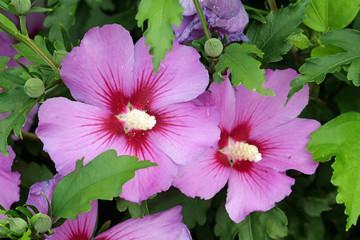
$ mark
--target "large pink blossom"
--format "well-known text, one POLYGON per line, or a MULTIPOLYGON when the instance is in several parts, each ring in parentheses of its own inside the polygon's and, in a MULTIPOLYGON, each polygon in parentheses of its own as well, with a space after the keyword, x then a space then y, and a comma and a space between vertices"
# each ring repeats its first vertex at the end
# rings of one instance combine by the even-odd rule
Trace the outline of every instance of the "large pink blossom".
POLYGON ((158 166, 137 171, 135 178, 124 185, 122 197, 134 202, 139 202, 158 192, 168 189, 177 173, 178 164, 183 165, 195 162, 210 147, 216 145, 220 135, 218 127, 219 117, 215 106, 204 106, 192 100, 204 91, 208 83, 208 73, 199 60, 199 54, 192 48, 174 42, 172 51, 168 52, 156 75, 153 71, 152 58, 148 53, 149 49, 143 37, 134 46, 129 32, 119 25, 114 24, 92 29, 86 33, 79 47, 75 47, 63 61, 60 73, 76 102, 63 98, 48 99, 39 109, 39 123, 36 133, 44 143, 44 150, 49 153, 59 173, 65 175, 74 170, 76 160, 85 156, 85 164, 104 151, 110 149, 115 149, 119 155, 136 155, 141 160, 147 159, 158 164, 158 166))
MULTIPOLYGON (((162 240, 174 239, 181 240, 190 240, 191 236, 189 231, 185 224, 182 222, 181 207, 179 206, 166 211, 146 216, 142 219, 131 219, 118 224, 97 236, 94 240, 126 240, 130 239, 147 240, 151 240, 155 239, 162 240)), ((79 214, 77 220, 66 220, 64 224, 57 228, 53 229, 54 233, 53 235, 47 237, 46 239, 57 240, 89 240, 93 234, 96 223, 98 208, 98 203, 95 199, 91 204, 91 209, 88 213, 79 214)), ((43 195, 43 193, 46 195, 48 200, 51 202, 53 192, 57 184, 61 179, 62 175, 57 175, 48 181, 38 182, 31 186, 28 197, 27 203, 35 206, 42 214, 47 214, 48 208, 47 200, 43 195)))
POLYGON ((210 148, 200 161, 192 165, 181 167, 173 185, 179 188, 182 192, 191 197, 198 196, 205 199, 211 198, 228 183, 226 208, 231 219, 236 222, 242 221, 252 211, 266 211, 272 208, 276 202, 280 201, 286 196, 290 194, 294 180, 286 175, 285 170, 294 169, 307 174, 314 173, 318 164, 311 159, 311 154, 306 151, 306 145, 309 140, 309 134, 318 128, 320 124, 314 120, 296 118, 308 103, 308 88, 306 87, 294 96, 288 104, 284 107, 291 80, 298 76, 294 70, 266 70, 266 81, 263 86, 274 91, 276 97, 262 96, 255 92, 250 92, 242 86, 232 87, 228 80, 219 84, 212 84, 210 88, 212 94, 209 101, 214 101, 219 109, 221 117, 221 138, 216 148, 210 148))
POLYGON ((1 191, 0 196, 0 203, 4 208, 8 210, 10 208, 11 204, 19 200, 20 195, 19 191, 20 191, 19 187, 20 181, 20 174, 16 172, 12 172, 11 169, 12 164, 15 157, 15 154, 11 147, 8 147, 9 155, 8 157, 3 156, 0 152, 0 187, 1 191))

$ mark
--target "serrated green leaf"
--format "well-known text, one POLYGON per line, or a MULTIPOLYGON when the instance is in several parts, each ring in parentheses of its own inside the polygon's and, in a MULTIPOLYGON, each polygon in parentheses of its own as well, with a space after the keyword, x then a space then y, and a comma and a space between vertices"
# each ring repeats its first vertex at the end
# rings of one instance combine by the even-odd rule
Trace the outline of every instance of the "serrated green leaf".
POLYGON ((117 156, 116 150, 109 150, 99 155, 85 166, 82 165, 82 160, 79 160, 76 164, 76 169, 61 180, 56 186, 52 196, 52 215, 53 219, 63 218, 76 219, 78 213, 83 213, 89 211, 91 207, 91 201, 96 199, 111 200, 115 197, 120 195, 122 191, 122 185, 131 179, 135 176, 135 171, 141 169, 157 165, 146 160, 138 162, 138 157, 122 156, 117 156))
POLYGON ((327 123, 310 135, 311 139, 307 146, 307 150, 313 154, 312 158, 316 161, 320 161, 324 162, 328 161, 335 155, 335 163, 331 166, 334 170, 331 182, 338 187, 338 194, 336 198, 337 203, 345 203, 345 212, 348 216, 346 230, 350 229, 351 225, 355 225, 360 214, 360 200, 359 196, 360 190, 360 184, 358 184, 360 177, 360 157, 360 144, 356 144, 360 142, 360 113, 350 112, 341 115, 327 123))
POLYGON ((124 199, 121 198, 117 200, 117 204, 116 205, 117 209, 121 212, 123 212, 127 210, 129 211, 131 218, 135 219, 139 218, 143 218, 144 216, 145 215, 149 213, 146 202, 144 200, 140 205, 136 203, 128 201, 124 199))
POLYGON ((355 86, 360 86, 360 59, 353 61, 350 66, 348 70, 348 79, 352 81, 355 86))
POLYGON ((341 0, 343 1, 335 0, 312 0, 306 12, 306 19, 304 20, 304 24, 317 31, 321 32, 325 32, 335 28, 340 29, 344 28, 351 23, 356 16, 359 10, 360 4, 360 0, 341 0))
POLYGON ((262 87, 266 79, 264 75, 265 71, 260 68, 261 63, 248 54, 255 54, 260 57, 264 54, 254 45, 246 43, 241 44, 233 43, 226 47, 224 53, 220 57, 218 62, 215 67, 216 71, 213 76, 215 82, 220 83, 223 79, 222 72, 227 69, 229 69, 231 74, 231 81, 234 86, 242 84, 250 91, 256 91, 262 95, 274 96, 274 93, 269 89, 265 89, 262 87))
MULTIPOLYGON (((321 37, 322 42, 326 45, 332 44, 333 45, 344 49, 344 51, 336 54, 323 56, 322 57, 308 58, 305 63, 301 66, 299 70, 302 75, 297 77, 290 83, 291 89, 288 95, 288 100, 297 92, 301 90, 305 84, 311 82, 315 82, 319 84, 323 81, 327 73, 332 73, 336 72, 340 70, 342 66, 349 64, 360 59, 360 31, 355 30, 351 29, 343 29, 341 30, 334 30, 330 32, 323 34, 321 37)), ((354 84, 358 84, 356 77, 354 84)), ((355 76, 349 75, 353 78, 355 76)))
POLYGON ((325 56, 332 55, 343 52, 345 51, 342 48, 335 46, 331 44, 327 44, 329 45, 321 45, 312 49, 311 54, 311 58, 321 57, 325 56))
POLYGON ((224 206, 218 208, 216 216, 216 224, 214 230, 216 236, 220 237, 220 240, 233 240, 237 235, 239 239, 244 239, 259 240, 268 239, 268 237, 275 239, 286 237, 288 232, 287 226, 288 222, 287 218, 285 214, 280 208, 276 207, 266 212, 254 212, 250 214, 241 222, 237 224, 229 218, 224 206))
POLYGON ((6 68, 7 67, 7 63, 10 59, 9 57, 5 56, 0 56, 0 70, 2 70, 6 68))
POLYGON ((48 14, 44 22, 44 26, 45 26, 50 28, 49 35, 49 39, 52 41, 58 40, 62 40, 61 36, 60 27, 60 22, 64 26, 67 31, 71 26, 75 24, 75 14, 78 4, 81 0, 74 0, 70 1, 66 0, 59 0, 57 5, 54 7, 53 11, 48 14))
POLYGON ((26 116, 33 107, 37 101, 37 99, 33 99, 28 97, 25 93, 22 86, 17 86, 0 93, 0 112, 8 112, 12 111, 9 115, 0 121, 0 151, 4 156, 8 156, 9 153, 7 149, 7 139, 9 135, 13 130, 15 136, 21 137, 21 130, 26 122, 26 116))
POLYGON ((148 27, 144 34, 146 38, 146 44, 150 44, 150 49, 149 53, 154 56, 153 57, 154 72, 157 73, 159 67, 161 62, 165 57, 167 51, 172 49, 172 43, 175 38, 172 28, 172 24, 178 26, 181 24, 182 16, 184 10, 182 6, 179 2, 179 0, 141 0, 138 12, 135 18, 138 22, 138 26, 143 27, 144 20, 148 20, 148 27))
POLYGON ((253 22, 250 26, 246 34, 248 37, 251 43, 256 45, 260 50, 264 52, 264 56, 261 61, 264 64, 271 62, 276 62, 282 59, 281 55, 286 54, 291 48, 291 44, 286 40, 290 35, 294 33, 300 33, 300 28, 298 28, 305 16, 304 14, 306 10, 307 5, 309 4, 309 0, 302 0, 295 4, 291 4, 286 7, 270 13, 266 18, 266 23, 264 24, 257 22, 253 22))

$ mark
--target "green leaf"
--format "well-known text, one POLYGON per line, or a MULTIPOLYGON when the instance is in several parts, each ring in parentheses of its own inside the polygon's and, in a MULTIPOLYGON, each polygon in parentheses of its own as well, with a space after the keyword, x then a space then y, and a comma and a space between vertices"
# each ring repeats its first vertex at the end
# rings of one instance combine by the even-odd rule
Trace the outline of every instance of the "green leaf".
POLYGON ((216 236, 220 237, 220 240, 233 240, 237 235, 239 239, 246 239, 259 240, 268 239, 268 237, 275 239, 286 237, 288 232, 287 226, 288 222, 287 218, 285 214, 280 208, 276 207, 266 212, 254 212, 250 214, 241 222, 237 224, 230 219, 223 204, 218 210, 216 216, 216 224, 214 230, 216 236))
POLYGON ((128 201, 124 199, 121 198, 117 200, 117 204, 116 205, 117 209, 121 212, 123 212, 127 210, 129 211, 130 215, 133 219, 142 218, 146 215, 149 214, 149 211, 147 207, 146 201, 143 201, 141 205, 138 204, 133 202, 128 201))
POLYGON ((311 53, 311 57, 313 58, 326 56, 344 52, 344 51, 342 48, 335 46, 331 44, 327 44, 329 45, 321 45, 312 49, 311 53))
MULTIPOLYGON (((360 59, 360 31, 355 30, 351 29, 344 29, 340 30, 334 30, 330 32, 326 33, 321 36, 322 43, 326 45, 333 45, 343 49, 345 51, 334 54, 318 57, 308 58, 305 63, 301 66, 299 70, 302 74, 296 78, 290 83, 291 89, 288 95, 288 100, 297 92, 301 90, 305 84, 311 82, 315 82, 319 84, 323 81, 327 73, 332 73, 336 72, 340 70, 342 66, 352 63, 360 59)), ((355 75, 358 70, 352 70, 348 76, 348 79, 351 78, 355 81, 352 82, 357 85, 359 84, 358 80, 355 75)))
POLYGON ((358 60, 353 61, 350 66, 348 70, 348 79, 352 81, 355 86, 360 86, 360 59, 356 59, 358 60))
POLYGON ((28 60, 33 63, 45 65, 47 65, 47 63, 34 51, 28 46, 24 43, 19 43, 11 45, 18 51, 18 52, 28 60))
POLYGON ((167 51, 172 49, 172 43, 175 38, 172 28, 172 24, 179 26, 181 23, 182 18, 182 14, 184 10, 182 6, 179 2, 179 0, 141 0, 138 12, 135 18, 138 22, 138 26, 143 27, 144 20, 148 20, 148 27, 144 34, 146 38, 146 44, 150 44, 150 49, 149 53, 154 56, 153 57, 154 72, 157 72, 161 62, 165 57, 167 51))
POLYGON ((122 156, 117 156, 116 150, 109 150, 99 155, 85 166, 83 166, 83 161, 78 159, 75 170, 63 178, 56 186, 52 196, 52 215, 53 219, 63 218, 76 219, 78 213, 83 213, 89 211, 91 207, 91 201, 96 199, 111 200, 115 197, 120 195, 122 191, 122 185, 124 184, 135 176, 135 171, 141 169, 157 165, 146 160, 138 162, 138 157, 122 156))
POLYGON ((8 66, 6 65, 7 63, 10 59, 9 57, 5 56, 0 56, 0 70, 2 70, 6 68, 8 66))
MULTIPOLYGON (((0 13, 0 23, 4 24, 7 27, 16 32, 19 32, 17 28, 14 23, 7 18, 7 17, 0 13)), ((1 31, 1 26, 0 29, 1 31)))
POLYGON ((360 197, 359 199, 360 186, 359 182, 360 176, 360 145, 356 143, 360 143, 360 113, 350 112, 341 115, 327 123, 310 135, 311 139, 307 146, 307 150, 313 154, 312 158, 316 161, 320 161, 324 162, 328 161, 335 155, 335 161, 332 167, 334 170, 331 182, 338 187, 338 194, 336 198, 337 203, 345 203, 345 212, 348 216, 346 230, 350 229, 351 225, 355 225, 360 214, 360 197))
POLYGON ((226 47, 224 53, 220 57, 218 62, 215 67, 216 71, 213 76, 215 82, 219 83, 225 78, 221 75, 224 70, 229 69, 231 74, 231 80, 233 85, 236 86, 240 85, 242 83, 248 90, 253 91, 257 91, 259 94, 264 95, 274 96, 274 93, 269 89, 263 89, 263 84, 266 80, 264 75, 265 71, 260 68, 261 63, 248 54, 255 54, 260 57, 264 54, 254 45, 246 43, 241 44, 233 43, 226 47))
POLYGON ((300 49, 304 49, 309 47, 310 46, 310 42, 306 35, 305 35, 302 33, 297 33, 299 34, 294 34, 290 35, 287 39, 290 43, 294 45, 300 49))
POLYGON ((352 86, 347 86, 343 88, 342 88, 334 98, 335 103, 336 103, 339 108, 341 113, 347 113, 345 112, 355 111, 360 112, 360 97, 359 99, 360 93, 360 88, 352 86))
POLYGON ((360 4, 360 0, 341 0, 343 1, 335 0, 312 0, 306 12, 306 19, 304 20, 304 24, 317 31, 321 32, 325 32, 335 28, 340 29, 344 28, 351 23, 358 13, 360 4))
POLYGON ((0 151, 4 156, 8 156, 9 153, 7 149, 7 139, 9 134, 13 131, 16 137, 21 137, 21 130, 26 122, 26 116, 33 107, 38 100, 30 98, 26 95, 24 91, 23 86, 17 86, 0 93, 0 112, 11 112, 9 115, 0 121, 0 151))
POLYGON ((309 216, 314 217, 320 217, 321 213, 327 211, 331 210, 331 208, 329 205, 328 201, 325 199, 313 197, 308 197, 310 198, 307 198, 304 204, 304 210, 309 216))
POLYGON ((282 59, 281 55, 286 54, 291 48, 291 43, 286 40, 291 34, 295 34, 300 33, 301 29, 298 27, 304 19, 305 15, 306 8, 309 3, 309 0, 302 0, 295 4, 291 4, 286 7, 270 13, 266 18, 266 23, 264 24, 258 22, 254 22, 250 25, 248 30, 246 34, 249 39, 251 44, 255 44, 260 50, 264 52, 264 55, 261 61, 264 64, 271 62, 276 62, 282 59))
POLYGON ((49 39, 52 41, 58 40, 62 40, 61 36, 60 25, 61 22, 67 31, 72 25, 76 24, 75 23, 75 14, 78 4, 81 0, 74 0, 70 1, 66 0, 59 0, 57 5, 54 7, 53 11, 48 14, 44 22, 44 26, 49 27, 50 29, 49 35, 49 39))

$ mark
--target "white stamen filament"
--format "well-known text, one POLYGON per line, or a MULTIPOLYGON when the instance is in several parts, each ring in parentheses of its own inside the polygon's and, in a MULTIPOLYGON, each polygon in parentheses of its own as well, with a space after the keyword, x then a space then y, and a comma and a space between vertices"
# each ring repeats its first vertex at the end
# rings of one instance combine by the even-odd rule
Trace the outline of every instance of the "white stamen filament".
POLYGON ((151 116, 144 111, 142 111, 135 109, 133 109, 127 113, 125 117, 125 123, 126 121, 125 127, 129 129, 142 130, 151 130, 156 124, 156 120, 154 116, 151 116))
POLYGON ((230 154, 230 158, 234 160, 236 159, 241 160, 245 160, 257 162, 263 159, 262 158, 262 157, 258 150, 258 149, 256 146, 248 144, 244 142, 234 142, 236 143, 230 146, 229 145, 230 154))

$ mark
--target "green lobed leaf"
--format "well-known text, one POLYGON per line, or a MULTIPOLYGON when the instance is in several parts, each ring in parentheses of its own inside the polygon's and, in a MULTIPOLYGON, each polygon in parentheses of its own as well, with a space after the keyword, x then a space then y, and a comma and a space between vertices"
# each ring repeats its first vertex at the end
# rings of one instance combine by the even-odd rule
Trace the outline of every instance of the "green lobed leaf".
POLYGON ((274 93, 269 89, 265 89, 262 87, 266 79, 264 75, 265 71, 260 68, 261 63, 257 60, 248 54, 255 54, 261 57, 263 54, 261 50, 260 50, 254 45, 246 43, 241 44, 233 43, 226 47, 224 53, 220 57, 218 62, 215 67, 216 71, 213 76, 215 82, 219 83, 225 78, 221 75, 224 70, 229 69, 231 74, 231 80, 233 85, 236 86, 240 85, 242 83, 248 90, 253 91, 257 91, 259 94, 264 95, 274 96, 274 93))
POLYGON ((70 1, 66 0, 59 0, 56 5, 53 9, 53 11, 48 14, 44 22, 44 26, 45 26, 50 28, 49 35, 49 39, 52 41, 58 40, 62 40, 61 35, 60 27, 60 23, 64 26, 67 31, 71 26, 75 24, 75 14, 78 4, 81 0, 74 0, 70 1))
MULTIPOLYGON (((297 77, 290 83, 291 89, 288 95, 288 100, 297 92, 301 90, 305 84, 311 82, 315 82, 319 84, 323 81, 327 73, 332 73, 336 72, 340 70, 342 66, 356 62, 360 57, 360 31, 355 30, 351 29, 344 29, 340 30, 334 30, 330 32, 323 34, 321 37, 322 42, 326 45, 330 44, 341 48, 345 51, 334 54, 318 57, 308 58, 305 63, 301 66, 299 70, 302 75, 297 77)), ((355 71, 350 72, 350 77, 348 74, 348 78, 354 79, 354 84, 358 85, 357 78, 353 76, 358 72, 357 68, 355 71)))
POLYGON ((286 237, 288 232, 287 226, 288 222, 287 218, 285 214, 280 208, 276 207, 266 212, 254 212, 250 214, 241 222, 237 224, 230 219, 223 204, 218 210, 216 216, 216 224, 214 230, 216 236, 220 237, 220 240, 233 240, 237 235, 239 239, 244 239, 261 240, 270 238, 275 239, 286 237))
POLYGON ((52 215, 53 219, 63 218, 72 219, 76 219, 78 213, 83 213, 89 211, 91 207, 91 201, 96 199, 111 200, 115 197, 120 195, 122 191, 122 185, 124 184, 135 176, 135 171, 157 165, 146 160, 139 162, 137 157, 123 156, 117 156, 116 150, 109 150, 100 154, 85 166, 83 166, 83 160, 78 160, 76 164, 76 169, 61 180, 56 186, 52 196, 52 215))
POLYGON ((320 32, 325 32, 335 28, 340 29, 344 28, 351 23, 356 16, 359 11, 360 4, 360 0, 311 0, 308 8, 306 12, 306 19, 304 20, 304 24, 313 29, 320 32))
POLYGON ((338 194, 336 198, 337 203, 345 203, 345 212, 348 216, 346 230, 350 229, 351 225, 355 225, 360 214, 360 197, 359 199, 360 186, 359 182, 360 176, 360 145, 356 143, 360 143, 360 113, 353 112, 349 112, 341 115, 330 121, 314 132, 309 136, 312 138, 307 145, 307 150, 313 154, 312 158, 316 161, 320 161, 324 162, 328 161, 335 155, 335 161, 332 167, 334 170, 331 182, 338 187, 338 194))
POLYGON ((10 59, 9 57, 5 56, 0 56, 0 70, 2 70, 6 68, 7 67, 7 63, 10 59))
POLYGON ((127 210, 129 211, 131 218, 136 219, 140 217, 141 218, 148 214, 149 211, 148 210, 147 205, 145 201, 143 201, 140 205, 136 203, 128 201, 124 199, 121 198, 117 200, 117 204, 116 205, 117 209, 121 212, 123 212, 127 210))
POLYGON ((304 205, 304 210, 309 216, 314 217, 320 217, 321 213, 333 209, 329 206, 329 202, 325 199, 313 197, 308 197, 305 202, 304 205))
POLYGON ((172 28, 172 24, 178 26, 181 24, 182 16, 184 10, 182 6, 179 2, 179 0, 141 0, 136 18, 139 27, 143 27, 144 20, 148 20, 148 27, 144 34, 146 38, 146 44, 150 44, 150 49, 149 53, 154 56, 153 57, 154 72, 157 72, 161 62, 165 57, 167 51, 172 49, 172 43, 175 38, 172 28))
POLYGON ((276 62, 282 59, 281 55, 286 54, 291 48, 291 43, 286 40, 291 34, 295 34, 300 33, 301 29, 297 27, 302 23, 305 16, 304 14, 306 10, 307 5, 309 4, 309 0, 303 0, 294 4, 290 4, 286 7, 270 13, 266 18, 266 23, 254 22, 250 25, 248 30, 246 34, 248 36, 250 44, 255 44, 260 50, 264 52, 264 55, 261 61, 264 64, 271 62, 276 62))
POLYGON ((358 60, 353 61, 350 66, 348 70, 348 79, 352 81, 355 86, 360 86, 360 59, 356 59, 358 60))
POLYGON ((21 130, 26 122, 26 116, 33 107, 38 100, 30 98, 26 95, 24 91, 23 86, 17 86, 0 93, 0 112, 11 112, 9 115, 0 121, 0 151, 4 156, 8 156, 9 153, 7 149, 7 138, 13 130, 15 136, 21 137, 21 130))

